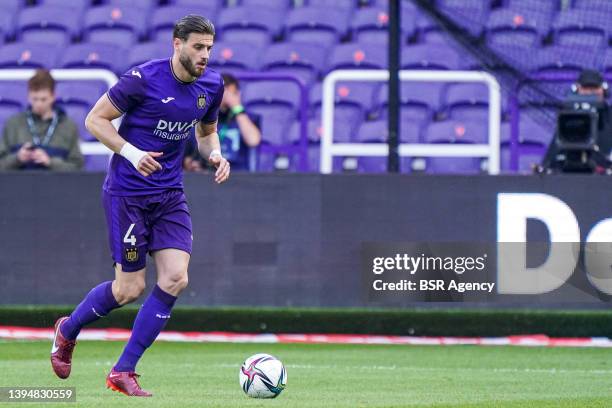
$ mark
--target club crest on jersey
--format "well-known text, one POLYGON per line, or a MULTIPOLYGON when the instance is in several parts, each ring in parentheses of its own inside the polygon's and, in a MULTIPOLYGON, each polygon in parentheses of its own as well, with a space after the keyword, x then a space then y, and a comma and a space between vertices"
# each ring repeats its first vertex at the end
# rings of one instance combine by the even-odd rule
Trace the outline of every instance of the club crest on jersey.
POLYGON ((200 109, 204 109, 206 106, 206 95, 202 94, 198 96, 197 101, 197 107, 200 109))
POLYGON ((125 248, 125 258, 127 262, 136 262, 138 259, 138 252, 136 248, 125 248))

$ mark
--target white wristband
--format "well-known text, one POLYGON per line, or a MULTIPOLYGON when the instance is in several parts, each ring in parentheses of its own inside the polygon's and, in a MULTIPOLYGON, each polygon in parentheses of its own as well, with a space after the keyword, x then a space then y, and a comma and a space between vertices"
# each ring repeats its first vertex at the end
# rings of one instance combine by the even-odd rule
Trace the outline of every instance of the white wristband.
POLYGON ((209 156, 209 160, 211 160, 213 156, 217 156, 217 155, 222 157, 221 151, 219 149, 215 149, 213 150, 212 150, 209 156))
POLYGON ((137 148, 130 143, 126 142, 123 146, 119 154, 131 162, 133 166, 137 169, 140 161, 147 153, 137 148))

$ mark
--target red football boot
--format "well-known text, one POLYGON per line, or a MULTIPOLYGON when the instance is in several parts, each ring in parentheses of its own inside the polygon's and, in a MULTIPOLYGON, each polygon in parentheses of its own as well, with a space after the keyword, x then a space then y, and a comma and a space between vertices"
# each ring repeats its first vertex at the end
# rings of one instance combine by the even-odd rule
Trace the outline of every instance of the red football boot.
POLYGON ((128 396, 151 397, 152 393, 142 389, 136 379, 141 376, 133 372, 120 372, 112 370, 107 376, 106 383, 107 387, 115 391, 120 392, 128 396))
POLYGON ((68 316, 58 318, 55 324, 55 332, 50 357, 53 370, 58 377, 62 379, 65 379, 69 377, 71 370, 71 363, 73 350, 76 344, 76 340, 67 340, 62 334, 60 330, 60 326, 64 320, 68 319, 68 316))

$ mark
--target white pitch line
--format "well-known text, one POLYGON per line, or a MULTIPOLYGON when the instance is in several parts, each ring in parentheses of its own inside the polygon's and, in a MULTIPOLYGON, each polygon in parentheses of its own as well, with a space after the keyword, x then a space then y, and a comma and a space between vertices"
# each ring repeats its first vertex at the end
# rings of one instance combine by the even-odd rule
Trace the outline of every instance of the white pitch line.
MULTIPOLYGON (((590 370, 578 369, 558 369, 554 368, 548 369, 518 368, 488 368, 466 367, 429 367, 407 366, 398 366, 394 365, 390 366, 378 365, 357 365, 359 366, 349 365, 344 366, 338 365, 322 365, 308 364, 304 365, 298 364, 285 364, 286 368, 297 369, 307 369, 324 370, 331 369, 354 370, 368 370, 372 371, 379 370, 391 371, 398 370, 423 371, 442 371, 446 372, 450 371, 487 372, 510 373, 558 374, 591 374, 595 375, 612 374, 612 369, 607 370, 597 369, 590 370)), ((225 363, 211 364, 211 366, 221 368, 239 368, 239 364, 225 363)), ((189 366, 196 366, 196 364, 183 364, 189 366)))

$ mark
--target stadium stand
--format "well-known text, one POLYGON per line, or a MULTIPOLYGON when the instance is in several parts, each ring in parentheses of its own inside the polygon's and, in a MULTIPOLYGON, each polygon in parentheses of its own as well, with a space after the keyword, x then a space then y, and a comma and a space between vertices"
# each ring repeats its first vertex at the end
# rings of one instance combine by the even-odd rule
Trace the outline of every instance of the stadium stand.
MULTIPOLYGON (((318 149, 321 102, 321 80, 333 69, 381 69, 387 66, 388 5, 386 0, 346 0, 331 2, 320 0, 230 0, 3 0, 0 9, 0 68, 105 68, 119 75, 130 67, 150 59, 167 57, 171 51, 170 41, 173 23, 187 13, 198 13, 213 19, 218 35, 210 65, 214 69, 233 73, 270 72, 294 75, 303 81, 309 89, 309 158, 318 149)), ((612 9, 606 1, 572 0, 561 10, 561 2, 521 0, 441 0, 436 3, 442 14, 501 57, 486 67, 471 53, 465 52, 431 16, 412 2, 405 0, 402 4, 402 69, 493 69, 504 87, 502 130, 510 128, 506 120, 518 120, 518 148, 536 163, 539 159, 537 146, 545 145, 552 134, 554 109, 567 87, 567 83, 546 88, 556 99, 521 88, 522 81, 507 82, 504 77, 508 63, 526 75, 557 74, 576 75, 584 67, 595 67, 612 74, 612 50, 609 46, 610 33, 608 28, 612 9), (519 115, 515 119, 509 105, 515 96, 519 115), (530 58, 520 58, 528 51, 530 58)), ((401 106, 402 140, 423 140, 431 142, 432 129, 447 129, 453 121, 479 121, 484 125, 487 119, 488 99, 486 88, 480 85, 403 83, 401 87, 401 106), (418 132, 407 137, 405 132, 418 132)), ((337 140, 360 139, 376 130, 383 131, 382 121, 387 117, 387 84, 371 83, 344 83, 337 86, 335 136, 337 140)), ((299 96, 294 86, 266 83, 244 83, 244 97, 249 110, 262 116, 263 142, 278 145, 296 143, 299 96)), ((92 140, 82 125, 84 114, 103 91, 97 85, 85 87, 92 97, 84 99, 71 87, 61 85, 59 101, 81 126, 83 140, 92 140)), ((0 81, 0 126, 8 115, 27 103, 15 84, 0 81)), ((480 161, 462 160, 466 166, 454 165, 452 160, 427 160, 427 172, 442 173, 447 163, 449 171, 478 171, 480 161)), ((507 152, 509 141, 502 143, 502 168, 508 172, 507 152)), ((354 169, 361 171, 371 167, 359 160, 354 169)), ((288 170, 296 168, 290 156, 288 170)), ((273 157, 259 163, 275 163, 273 157)))

